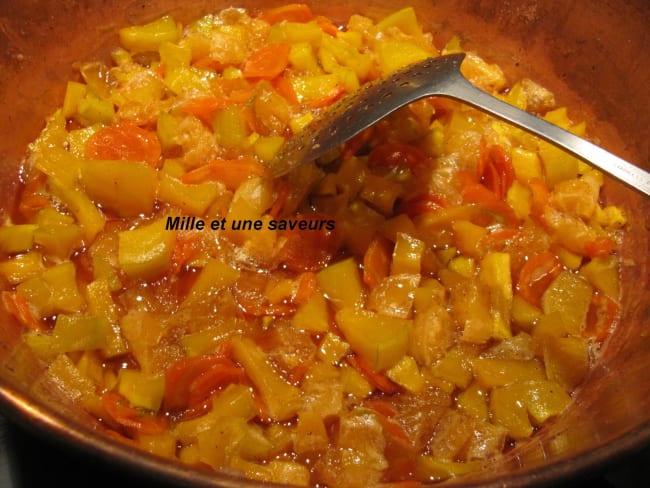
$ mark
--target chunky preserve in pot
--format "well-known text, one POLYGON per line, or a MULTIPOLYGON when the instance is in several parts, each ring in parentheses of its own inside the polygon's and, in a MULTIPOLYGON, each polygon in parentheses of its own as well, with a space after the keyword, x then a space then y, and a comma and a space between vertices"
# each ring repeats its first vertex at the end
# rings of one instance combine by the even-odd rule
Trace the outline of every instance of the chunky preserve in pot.
MULTIPOLYGON (((536 138, 456 102, 433 97, 405 107, 331 153, 280 178, 271 178, 269 168, 282 145, 343 96, 412 62, 464 49, 455 37, 439 50, 408 7, 379 20, 356 15, 340 26, 297 3, 254 13, 231 8, 182 26, 170 16, 119 31, 120 44, 109 62, 83 62, 77 81, 69 81, 63 102, 25 156, 17 205, 0 230, 0 299, 23 337, 24 358, 43 362, 43 382, 57 386, 104 426, 107 434, 143 449, 199 468, 240 472, 251 479, 325 487, 412 486, 488 468, 516 444, 525 441, 567 407, 619 316, 619 249, 626 222, 621 210, 600 201, 601 173, 536 138)), ((552 93, 531 80, 507 81, 500 68, 469 52, 462 71, 478 87, 582 136, 586 126, 557 104, 552 93)))

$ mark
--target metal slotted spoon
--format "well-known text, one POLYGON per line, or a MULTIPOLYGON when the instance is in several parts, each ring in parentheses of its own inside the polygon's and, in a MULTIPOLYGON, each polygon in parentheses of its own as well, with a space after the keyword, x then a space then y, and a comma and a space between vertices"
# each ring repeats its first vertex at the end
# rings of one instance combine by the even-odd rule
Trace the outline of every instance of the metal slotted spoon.
POLYGON ((430 96, 440 96, 458 100, 529 132, 557 146, 625 183, 644 194, 650 197, 650 173, 569 132, 500 100, 475 87, 461 74, 460 67, 466 54, 460 53, 428 59, 409 66, 365 87, 337 103, 320 118, 289 140, 269 166, 273 176, 280 176, 303 164, 314 160, 335 148, 398 109, 416 100, 430 96))

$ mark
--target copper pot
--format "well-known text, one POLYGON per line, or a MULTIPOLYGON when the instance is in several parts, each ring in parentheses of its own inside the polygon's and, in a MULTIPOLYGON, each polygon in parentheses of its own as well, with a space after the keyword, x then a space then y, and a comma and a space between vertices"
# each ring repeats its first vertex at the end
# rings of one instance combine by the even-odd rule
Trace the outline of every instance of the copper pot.
MULTIPOLYGON (((650 2, 643 0, 585 0, 577 2, 530 0, 507 1, 469 0, 411 0, 422 22, 433 29, 439 47, 453 34, 461 33, 466 47, 501 65, 512 80, 526 75, 554 91, 560 103, 571 107, 573 113, 588 120, 603 147, 650 170, 650 101, 646 95, 650 80, 650 36, 646 35, 650 19, 650 2)), ((650 292, 649 281, 650 201, 614 181, 606 184, 607 197, 627 211, 631 228, 624 246, 624 316, 585 384, 576 392, 574 405, 526 446, 513 450, 499 468, 459 482, 509 486, 548 483, 592 469, 650 443, 650 292)), ((18 0, 0 2, 0 167, 0 219, 14 199, 19 163, 28 143, 38 135, 46 116, 61 103, 66 81, 75 75, 73 62, 104 57, 117 42, 116 27, 147 21, 169 12, 182 22, 232 3, 200 0, 72 0, 61 2, 18 0)), ((96 423, 38 381, 40 367, 23 354, 16 355, 18 338, 4 311, 0 311, 0 408, 27 426, 112 461, 173 482, 225 486, 256 486, 239 478, 198 471, 136 451, 102 435, 96 423)), ((342 20, 354 12, 377 18, 403 4, 393 0, 312 2, 314 11, 342 20)), ((238 4, 244 7, 269 6, 270 2, 243 0, 238 4)))

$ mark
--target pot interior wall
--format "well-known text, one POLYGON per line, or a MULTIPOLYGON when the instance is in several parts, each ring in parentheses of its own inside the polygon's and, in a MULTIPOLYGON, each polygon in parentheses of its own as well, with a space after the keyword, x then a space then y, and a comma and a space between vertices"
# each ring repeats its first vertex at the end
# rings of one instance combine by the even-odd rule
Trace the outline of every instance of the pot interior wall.
MULTIPOLYGON (((454 34, 462 33, 463 44, 503 67, 511 80, 526 76, 554 90, 560 103, 568 105, 577 119, 586 118, 603 146, 639 165, 650 168, 650 140, 646 134, 650 123, 650 101, 646 95, 650 80, 650 36, 646 35, 650 17, 650 1, 536 1, 412 0, 422 22, 433 30, 439 48, 454 34)), ((61 103, 66 81, 78 76, 74 69, 75 61, 106 57, 117 41, 116 27, 149 20, 170 12, 181 22, 222 7, 221 2, 157 0, 80 0, 61 2, 22 0, 0 4, 0 183, 0 218, 4 218, 14 196, 20 158, 43 126, 44 118, 61 103)), ((624 250, 629 263, 623 271, 626 290, 622 322, 605 348, 593 374, 577 394, 576 404, 532 445, 512 452, 506 467, 514 477, 536 470, 535 479, 548 479, 590 467, 615 454, 619 454, 650 439, 650 338, 650 301, 648 251, 650 224, 650 202, 619 184, 608 181, 607 195, 629 213, 632 228, 624 250)), ((41 391, 33 384, 39 370, 14 357, 17 338, 6 316, 0 316, 0 379, 7 390, 28 398, 39 391, 37 405, 25 415, 46 418, 55 404, 49 393, 41 391)), ((391 0, 338 2, 312 2, 314 11, 342 20, 356 12, 376 18, 403 5, 391 0)), ((281 2, 241 1, 237 5, 253 8, 281 2)), ((80 415, 74 415, 73 430, 83 423, 80 415)), ((493 480, 504 473, 489 475, 493 480)))

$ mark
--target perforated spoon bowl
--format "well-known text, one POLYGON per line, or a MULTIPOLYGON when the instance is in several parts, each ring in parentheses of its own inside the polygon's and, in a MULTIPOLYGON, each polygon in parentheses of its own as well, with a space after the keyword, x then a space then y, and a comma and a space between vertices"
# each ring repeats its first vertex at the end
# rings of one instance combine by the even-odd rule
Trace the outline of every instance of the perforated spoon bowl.
POLYGON ((430 96, 440 96, 458 100, 529 132, 563 149, 569 153, 598 168, 650 197, 650 173, 614 155, 594 144, 546 121, 506 103, 475 87, 461 74, 460 67, 466 54, 460 53, 431 58, 411 65, 385 78, 369 84, 334 105, 325 114, 289 140, 270 165, 273 176, 283 175, 302 164, 312 161, 330 151, 403 106, 422 98, 430 96))

